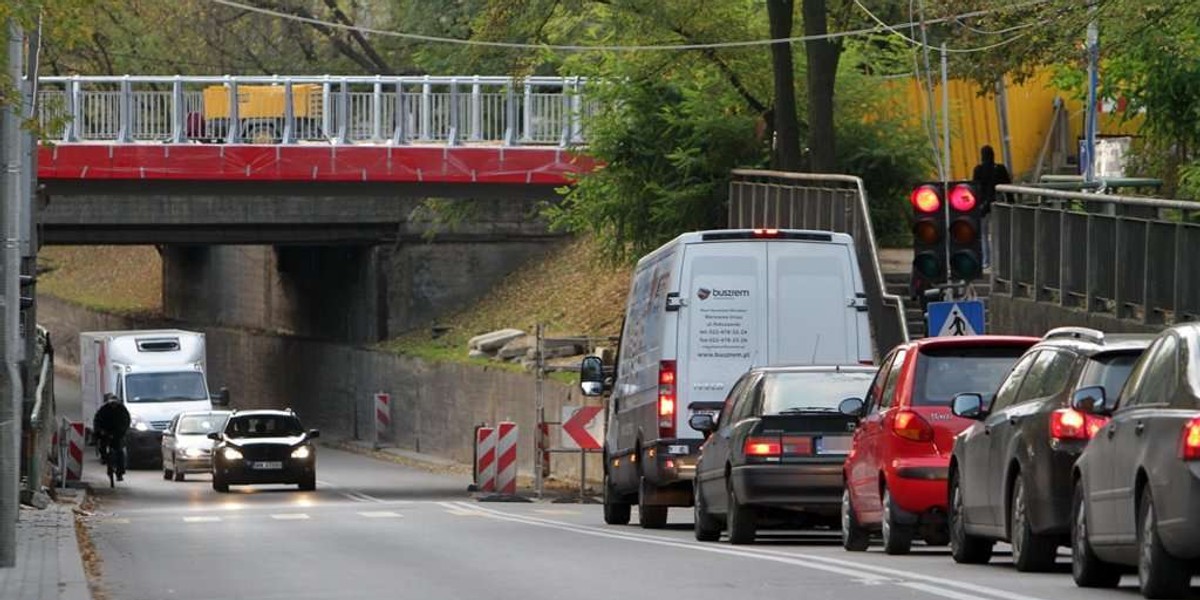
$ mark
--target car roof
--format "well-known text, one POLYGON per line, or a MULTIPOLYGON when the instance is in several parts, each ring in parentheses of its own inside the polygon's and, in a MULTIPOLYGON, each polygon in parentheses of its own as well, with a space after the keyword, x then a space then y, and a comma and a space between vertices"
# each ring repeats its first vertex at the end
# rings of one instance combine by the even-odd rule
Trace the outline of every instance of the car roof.
POLYGON ((931 337, 910 341, 911 345, 919 349, 931 348, 948 348, 961 347, 965 348, 988 347, 1020 346, 1029 347, 1039 342, 1041 338, 1029 336, 1003 335, 980 335, 978 336, 957 336, 931 337))
POLYGON ((179 413, 179 418, 195 416, 231 415, 232 411, 228 410, 223 410, 216 409, 212 410, 192 411, 186 411, 179 413))
POLYGON ((295 417, 296 415, 291 410, 263 409, 255 409, 251 410, 244 410, 233 411, 231 417, 254 416, 288 416, 295 417))
POLYGON ((1036 347, 1041 348, 1067 348, 1085 356, 1091 356, 1116 352, 1142 351, 1146 349, 1158 335, 1153 333, 1106 333, 1094 329, 1079 327, 1061 327, 1052 330, 1046 334, 1036 347))
POLYGON ((787 373, 833 373, 837 372, 846 373, 873 373, 879 370, 877 366, 869 365, 852 364, 848 365, 784 365, 760 367, 755 367, 750 371, 768 374, 787 373))

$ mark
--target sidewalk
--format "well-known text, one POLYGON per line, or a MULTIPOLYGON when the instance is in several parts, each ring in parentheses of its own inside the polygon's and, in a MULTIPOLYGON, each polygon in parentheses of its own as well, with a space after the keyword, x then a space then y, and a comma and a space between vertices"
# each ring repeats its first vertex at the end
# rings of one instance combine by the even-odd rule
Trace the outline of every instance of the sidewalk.
POLYGON ((0 598, 18 600, 87 600, 91 598, 82 564, 74 524, 74 510, 84 497, 83 491, 76 491, 74 497, 69 497, 60 502, 52 502, 44 511, 21 505, 17 527, 17 558, 15 568, 0 568, 0 598))

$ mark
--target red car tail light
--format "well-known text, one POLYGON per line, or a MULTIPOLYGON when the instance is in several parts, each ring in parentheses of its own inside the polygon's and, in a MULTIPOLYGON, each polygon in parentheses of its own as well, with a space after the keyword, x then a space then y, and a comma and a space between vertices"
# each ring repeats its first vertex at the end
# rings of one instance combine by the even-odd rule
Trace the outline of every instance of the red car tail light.
POLYGON ((1086 414, 1071 408, 1055 410, 1050 416, 1050 433, 1052 438, 1056 440, 1090 440, 1107 422, 1106 418, 1086 414))
POLYGON ((1184 460, 1200 460, 1200 418, 1193 418, 1184 425, 1181 436, 1180 445, 1180 458, 1184 460))

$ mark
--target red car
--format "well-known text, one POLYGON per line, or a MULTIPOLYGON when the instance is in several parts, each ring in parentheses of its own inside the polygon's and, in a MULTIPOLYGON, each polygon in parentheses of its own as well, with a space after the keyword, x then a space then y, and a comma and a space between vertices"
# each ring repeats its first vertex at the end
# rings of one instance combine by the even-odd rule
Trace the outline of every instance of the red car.
POLYGON ((907 554, 916 535, 932 546, 948 544, 947 511, 947 473, 955 436, 973 422, 951 414, 951 400, 960 392, 993 393, 1021 355, 1040 339, 1032 337, 994 336, 926 338, 897 346, 884 360, 863 402, 844 403, 843 408, 860 418, 844 468, 846 486, 841 511, 843 545, 848 551, 866 551, 872 533, 880 531, 887 554, 907 554))

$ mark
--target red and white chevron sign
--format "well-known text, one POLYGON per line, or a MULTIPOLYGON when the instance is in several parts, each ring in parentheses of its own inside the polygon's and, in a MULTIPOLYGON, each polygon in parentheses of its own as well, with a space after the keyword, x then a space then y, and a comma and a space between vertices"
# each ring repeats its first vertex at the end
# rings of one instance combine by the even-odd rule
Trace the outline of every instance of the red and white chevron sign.
POLYGON ((571 449, 596 450, 601 448, 601 440, 603 436, 603 424, 601 416, 604 407, 598 406, 585 406, 581 407, 562 407, 562 444, 564 448, 571 449))

